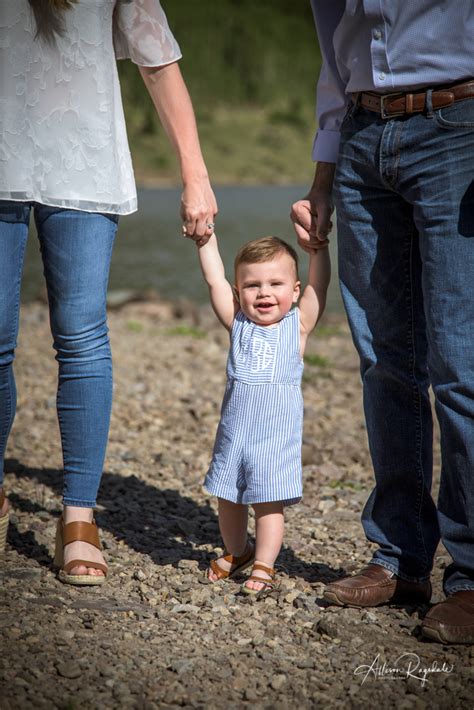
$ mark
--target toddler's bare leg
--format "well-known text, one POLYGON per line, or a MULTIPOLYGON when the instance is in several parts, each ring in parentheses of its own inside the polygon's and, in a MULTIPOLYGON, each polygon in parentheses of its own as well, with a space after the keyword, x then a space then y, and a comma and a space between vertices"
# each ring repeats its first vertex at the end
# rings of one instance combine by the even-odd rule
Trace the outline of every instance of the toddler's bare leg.
MULTIPOLYGON (((261 563, 273 568, 276 559, 280 551, 283 542, 284 528, 284 521, 283 504, 279 502, 254 504, 256 533, 256 546, 255 563, 261 563)), ((258 590, 264 588, 264 584, 259 582, 249 581, 246 586, 258 590)), ((257 575, 263 578, 269 577, 266 573, 259 570, 257 575)))
MULTIPOLYGON (((227 552, 235 556, 239 556, 244 553, 247 541, 248 506, 234 503, 220 498, 218 500, 219 525, 221 534, 227 552)), ((231 569, 231 564, 222 558, 218 558, 218 563, 221 568, 226 571, 231 569)), ((213 581, 217 581, 217 577, 213 571, 209 569, 208 574, 208 578, 213 581)))

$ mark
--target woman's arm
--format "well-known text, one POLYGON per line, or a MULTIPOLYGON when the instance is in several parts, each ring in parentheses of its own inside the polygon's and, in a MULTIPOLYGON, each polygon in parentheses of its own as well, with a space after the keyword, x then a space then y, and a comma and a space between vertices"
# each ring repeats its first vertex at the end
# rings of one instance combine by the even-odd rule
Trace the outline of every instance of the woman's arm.
POLYGON ((308 282, 305 288, 299 304, 300 311, 301 333, 303 337, 302 347, 304 349, 306 338, 318 322, 324 311, 331 270, 330 265, 329 249, 326 247, 313 250, 310 254, 308 277, 308 282))
POLYGON ((213 233, 205 245, 198 247, 199 260, 202 272, 209 289, 211 303, 218 318, 225 327, 230 331, 238 307, 234 298, 233 291, 231 285, 225 276, 224 266, 219 251, 216 237, 213 233))
POLYGON ((186 229, 186 235, 204 244, 214 230, 206 225, 213 224, 217 209, 216 200, 210 184, 205 163, 202 155, 192 103, 177 62, 159 67, 139 67, 145 85, 153 101, 162 124, 174 148, 179 161, 184 189, 181 202, 181 216, 186 229))

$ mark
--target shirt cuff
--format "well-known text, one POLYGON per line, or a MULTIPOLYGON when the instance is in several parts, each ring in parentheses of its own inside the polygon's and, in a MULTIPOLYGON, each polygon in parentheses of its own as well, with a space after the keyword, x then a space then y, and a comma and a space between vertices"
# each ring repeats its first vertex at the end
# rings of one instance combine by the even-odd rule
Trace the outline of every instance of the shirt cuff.
POLYGON ((313 145, 312 156, 313 160, 323 162, 336 163, 339 150, 340 136, 340 131, 319 129, 316 134, 313 145))

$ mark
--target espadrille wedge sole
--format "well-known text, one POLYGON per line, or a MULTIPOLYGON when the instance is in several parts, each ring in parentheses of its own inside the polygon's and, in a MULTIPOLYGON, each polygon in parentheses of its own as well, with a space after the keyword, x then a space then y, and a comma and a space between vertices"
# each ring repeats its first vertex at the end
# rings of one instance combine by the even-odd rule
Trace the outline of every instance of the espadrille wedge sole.
MULTIPOLYGON (((4 515, 0 516, 0 553, 3 553, 5 549, 8 530, 9 521, 10 515, 8 510, 4 515)), ((0 511, 3 506, 6 499, 3 489, 0 493, 0 511)))

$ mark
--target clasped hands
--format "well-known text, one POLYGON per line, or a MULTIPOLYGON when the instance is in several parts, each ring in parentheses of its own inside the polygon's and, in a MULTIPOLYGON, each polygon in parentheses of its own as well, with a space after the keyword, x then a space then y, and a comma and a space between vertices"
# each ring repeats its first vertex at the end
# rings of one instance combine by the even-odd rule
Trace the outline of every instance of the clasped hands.
POLYGON ((310 195, 306 198, 293 203, 290 215, 301 248, 308 252, 325 248, 329 245, 328 235, 332 229, 333 225, 330 217, 332 213, 333 209, 332 201, 328 195, 320 196, 310 195))
POLYGON ((198 246, 202 246, 207 243, 214 230, 214 220, 218 210, 215 196, 208 181, 207 180, 196 184, 185 185, 182 196, 180 213, 183 223, 182 228, 183 236, 194 240, 198 246))
MULTIPOLYGON (((291 216, 299 244, 305 251, 309 252, 327 247, 329 243, 328 236, 333 226, 330 218, 333 210, 332 201, 328 193, 315 192, 309 194, 307 198, 297 201, 292 205, 291 216)), ((214 231, 214 220, 218 211, 216 199, 208 181, 203 184, 185 186, 182 196, 180 214, 183 221, 182 230, 184 236, 193 240, 199 246, 205 245, 214 231)))

